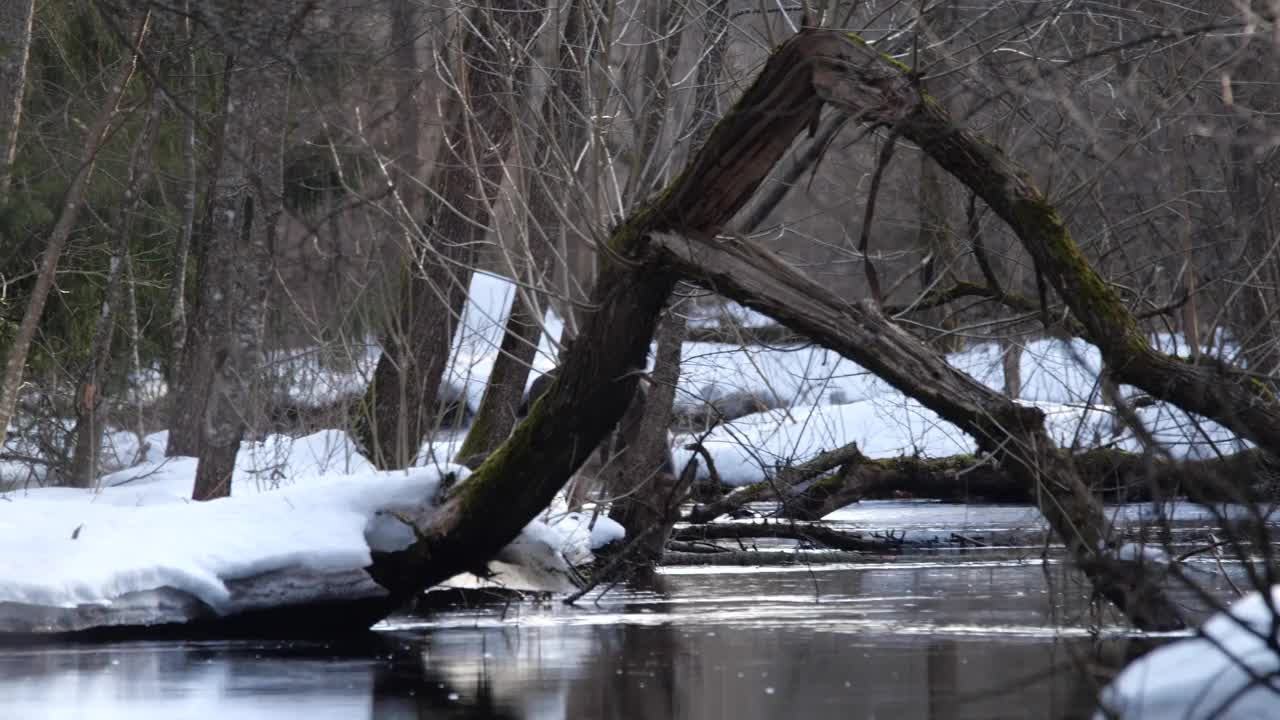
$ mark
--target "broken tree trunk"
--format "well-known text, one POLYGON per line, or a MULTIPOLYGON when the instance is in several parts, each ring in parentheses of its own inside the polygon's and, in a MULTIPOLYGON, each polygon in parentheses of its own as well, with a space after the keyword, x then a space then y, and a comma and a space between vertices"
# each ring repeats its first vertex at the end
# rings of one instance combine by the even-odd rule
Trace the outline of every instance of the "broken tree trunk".
POLYGON ((411 592, 487 561, 539 512, 625 410, 652 337, 658 313, 679 274, 755 309, 854 360, 973 436, 981 451, 990 454, 1035 493, 1041 512, 1099 593, 1112 601, 1141 628, 1169 628, 1183 625, 1176 605, 1135 566, 1114 561, 1103 551, 1111 532, 1101 507, 1045 431, 1043 413, 1016 404, 948 365, 939 355, 868 304, 850 304, 811 281, 772 254, 742 240, 716 235, 750 196, 797 135, 812 123, 825 100, 834 99, 863 120, 894 125, 916 112, 920 99, 909 78, 851 35, 806 29, 779 47, 755 81, 676 181, 612 232, 583 331, 566 355, 557 379, 510 439, 451 495, 408 550, 376 557, 370 573, 395 593, 411 592))
POLYGON ((1181 626, 1178 610, 1159 589, 1134 579, 1101 552, 1111 531, 1101 507, 1045 430, 1043 414, 1038 410, 1020 406, 948 365, 943 357, 893 323, 871 304, 851 305, 805 277, 768 252, 739 240, 722 238, 707 242, 661 235, 655 239, 668 254, 664 266, 681 273, 698 274, 706 287, 773 317, 860 364, 974 437, 981 451, 990 454, 1036 497, 1039 508, 1081 569, 1090 577, 1098 591, 1117 605, 1141 628, 1181 626))
POLYGON ((801 49, 791 44, 780 51, 675 181, 616 227, 602 251, 601 268, 579 335, 573 340, 551 385, 510 437, 466 481, 453 489, 410 548, 400 552, 376 554, 368 571, 396 597, 406 598, 423 588, 479 566, 492 557, 553 500, 555 494, 621 418, 634 394, 659 317, 677 278, 653 265, 647 237, 654 232, 677 232, 712 239, 746 202, 820 106, 793 61, 801 49))

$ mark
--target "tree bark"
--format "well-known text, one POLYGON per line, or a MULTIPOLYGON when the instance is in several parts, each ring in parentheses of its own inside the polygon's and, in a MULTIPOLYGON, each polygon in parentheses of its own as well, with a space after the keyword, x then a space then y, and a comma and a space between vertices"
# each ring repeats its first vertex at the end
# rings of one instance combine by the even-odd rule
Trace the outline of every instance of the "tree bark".
POLYGON ((194 113, 197 106, 194 24, 190 16, 191 0, 183 0, 183 41, 180 51, 183 75, 182 96, 190 112, 182 112, 181 152, 183 173, 180 227, 175 241, 171 282, 168 293, 170 307, 169 328, 170 344, 168 362, 170 384, 174 383, 182 362, 188 329, 187 324, 186 285, 188 265, 195 227, 198 179, 195 143, 196 130, 194 113))
MULTIPOLYGON (((235 143, 235 138, 227 139, 225 131, 234 65, 230 54, 224 58, 223 74, 213 141, 212 166, 209 171, 205 193, 205 206, 199 226, 193 225, 189 252, 194 258, 194 277, 197 281, 194 305, 185 313, 182 337, 173 339, 175 348, 170 367, 170 414, 166 456, 198 456, 203 436, 203 423, 214 367, 215 324, 221 311, 220 287, 211 274, 211 258, 216 219, 214 212, 220 185, 234 160, 228 156, 228 142, 235 143)), ((174 267, 175 283, 180 268, 174 267)))
MULTIPOLYGON (((867 459, 852 445, 820 455, 807 463, 784 469, 777 477, 739 488, 711 504, 695 507, 686 518, 689 522, 705 523, 755 502, 779 502, 779 516, 802 520, 815 520, 859 500, 904 497, 959 502, 1035 502, 1035 497, 1014 474, 994 464, 968 455, 937 458, 914 458, 867 459)), ((1254 450, 1204 460, 1178 461, 1108 449, 1097 449, 1071 455, 1070 461, 1094 494, 1117 502, 1144 502, 1159 498, 1188 496, 1199 502, 1247 502, 1269 497, 1273 489, 1253 486, 1251 479, 1275 474, 1276 468, 1264 453, 1254 450)))
POLYGON ((374 464, 382 468, 407 467, 414 461, 433 418, 437 396, 459 318, 467 298, 477 245, 483 241, 504 175, 503 162, 510 145, 515 121, 505 97, 523 91, 529 47, 541 23, 544 8, 528 0, 494 0, 478 8, 467 27, 461 64, 466 76, 459 79, 459 94, 451 95, 444 115, 447 125, 429 183, 421 243, 405 282, 393 327, 383 335, 383 351, 355 419, 354 437, 374 464))
POLYGON ((1270 386, 1252 380, 1223 364, 1192 364, 1153 348, 1116 292, 1089 263, 1073 239, 1056 208, 1042 195, 1027 172, 985 138, 956 124, 934 98, 920 95, 911 84, 907 69, 868 50, 856 62, 863 68, 861 81, 852 85, 839 71, 840 60, 848 60, 847 47, 815 52, 819 55, 814 74, 814 89, 824 100, 844 108, 864 122, 894 126, 976 194, 1009 225, 1033 259, 1036 266, 1071 310, 1082 336, 1097 347, 1118 382, 1136 386, 1152 396, 1173 403, 1187 411, 1215 421, 1274 453, 1280 453, 1280 407, 1270 386))
POLYGON ((261 367, 266 300, 271 280, 272 253, 283 208, 283 155, 288 122, 290 67, 277 56, 287 40, 283 33, 289 25, 280 21, 288 7, 285 3, 268 3, 254 12, 234 19, 235 27, 227 27, 226 41, 241 44, 225 47, 232 64, 227 83, 222 135, 222 158, 210 202, 212 223, 206 255, 202 312, 207 309, 208 357, 195 359, 206 364, 208 393, 204 404, 193 499, 199 501, 229 496, 236 457, 252 411, 252 384, 261 367))
POLYGON ((680 373, 682 347, 685 335, 686 320, 678 312, 680 305, 677 301, 669 307, 656 332, 657 350, 648 390, 645 395, 643 408, 633 433, 620 433, 625 446, 612 482, 606 488, 606 494, 613 499, 609 517, 623 526, 628 538, 636 538, 647 532, 642 542, 635 549, 636 559, 646 563, 655 563, 660 560, 670 531, 679 517, 679 507, 684 495, 671 459, 669 436, 675 392, 680 373))
POLYGON ((402 552, 376 554, 369 572, 397 597, 408 598, 423 588, 484 563, 515 537, 529 521, 548 506, 562 486, 624 414, 634 394, 660 313, 676 279, 653 265, 646 238, 652 233, 675 229, 699 237, 714 237, 747 201, 819 106, 795 68, 799 48, 784 45, 738 105, 719 124, 702 149, 668 188, 634 211, 612 231, 580 335, 575 339, 547 392, 537 401, 509 439, 464 482, 453 489, 423 527, 418 541, 402 552), (798 113, 793 108, 796 97, 805 98, 798 113))
POLYGON ((23 104, 34 15, 34 0, 7 0, 0 4, 0 201, 7 200, 12 180, 12 167, 16 158, 17 138, 21 123, 23 104))
POLYGON ((491 557, 540 511, 626 409, 661 307, 679 274, 767 314, 855 361, 972 435, 982 451, 990 454, 1035 493, 1042 513, 1099 593, 1111 600, 1141 628, 1181 627, 1179 610, 1139 567, 1114 561, 1104 550, 1111 529, 1099 505, 1045 431, 1042 412, 1019 406, 948 365, 942 357, 889 321, 873 306, 847 304, 770 254, 740 239, 716 236, 822 106, 817 90, 867 122, 899 122, 919 110, 910 80, 855 38, 842 33, 806 29, 779 47, 755 81, 676 181, 614 230, 586 324, 550 388, 509 440, 445 500, 407 551, 376 556, 371 573, 399 595, 472 568, 491 557))
POLYGON ((0 381, 0 432, 6 428, 14 412, 21 386, 27 355, 50 291, 54 284, 58 262, 77 220, 99 151, 118 114, 121 98, 137 67, 138 57, 136 50, 140 49, 149 29, 150 13, 145 13, 134 25, 130 35, 134 48, 102 100, 101 108, 87 131, 79 165, 64 195, 61 212, 48 238, 33 290, 13 344, 7 351, 4 374, 0 381))
POLYGON ((519 148, 529 156, 529 170, 535 175, 528 180, 529 192, 526 237, 528 241, 527 274, 518 285, 505 327, 502 344, 471 427, 457 455, 460 463, 488 455, 508 437, 517 420, 517 414, 542 332, 545 307, 538 302, 539 290, 547 281, 555 246, 561 245, 563 203, 559 193, 576 186, 572 162, 588 139, 585 118, 590 111, 585 105, 588 59, 585 1, 577 0, 570 7, 549 89, 541 108, 542 130, 554 139, 551 143, 530 138, 519 148))

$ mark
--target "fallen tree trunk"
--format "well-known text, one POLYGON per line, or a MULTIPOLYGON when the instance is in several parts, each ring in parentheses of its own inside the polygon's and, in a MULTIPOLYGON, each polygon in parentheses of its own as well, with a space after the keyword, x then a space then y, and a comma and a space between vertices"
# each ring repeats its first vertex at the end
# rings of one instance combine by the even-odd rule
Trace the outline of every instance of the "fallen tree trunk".
POLYGON ((728 324, 723 320, 717 324, 708 326, 690 326, 688 332, 688 341, 695 342, 725 344, 741 346, 762 345, 792 345, 806 342, 804 338, 785 326, 774 324, 755 326, 745 326, 734 324, 728 324))
POLYGON ((1044 416, 1039 410, 1019 405, 947 364, 944 358, 890 321, 871 304, 851 305, 808 279, 770 253, 740 240, 720 238, 709 241, 660 235, 653 239, 664 250, 664 266, 698 278, 706 287, 779 320, 821 344, 852 359, 974 437, 981 452, 993 455, 1035 498, 1038 506, 1075 561, 1101 593, 1144 629, 1182 627, 1179 610, 1158 587, 1101 552, 1112 532, 1100 505, 1081 480, 1068 456, 1060 452, 1044 428, 1044 416))
POLYGON ((485 459, 468 480, 455 488, 419 532, 419 540, 403 552, 375 554, 369 573, 402 600, 457 573, 478 568, 507 544, 535 515, 549 505, 558 490, 617 423, 632 398, 654 334, 658 316, 676 281, 676 276, 656 266, 647 238, 653 232, 677 232, 713 238, 746 202, 820 106, 797 62, 804 49, 794 44, 781 48, 736 106, 717 125, 715 131, 681 175, 666 190, 636 210, 614 230, 602 250, 599 275, 579 334, 567 349, 554 381, 503 445, 485 459))
POLYGON ((884 538, 867 539, 861 533, 844 532, 819 523, 775 522, 764 521, 760 522, 693 525, 675 530, 671 536, 673 540, 687 542, 714 540, 736 540, 762 538, 796 540, 815 544, 838 550, 873 552, 889 552, 901 549, 904 544, 884 538))
MULTIPOLYGON (((707 522, 755 502, 778 502, 778 516, 802 520, 816 520, 851 503, 866 499, 908 498, 964 502, 1035 502, 1030 490, 1015 477, 993 463, 968 455, 933 458, 906 457, 869 460, 852 447, 823 454, 811 461, 779 472, 778 477, 741 487, 713 503, 694 507, 684 519, 693 523, 707 522), (833 464, 830 459, 848 453, 848 460, 833 464)), ((1278 471, 1266 453, 1254 450, 1203 460, 1179 461, 1110 449, 1097 449, 1071 455, 1071 461, 1093 494, 1113 502, 1134 502, 1173 497, 1189 497, 1200 502, 1238 501, 1244 494, 1267 495, 1271 489, 1256 487, 1278 471)))
POLYGON ((821 453, 809 461, 782 469, 776 477, 736 490, 706 506, 696 506, 685 520, 695 523, 706 522, 739 509, 746 503, 773 500, 781 500, 786 497, 789 490, 795 486, 823 475, 834 469, 866 460, 854 442, 834 450, 821 453))
POLYGON ((1228 365, 1205 357, 1190 361, 1155 350, 1116 291, 1093 268, 1072 237, 1058 211, 1034 183, 1030 173, 1009 158, 999 147, 977 133, 958 125, 935 99, 920 93, 908 67, 870 49, 853 35, 811 30, 814 92, 862 123, 890 126, 915 144, 982 199, 1010 226, 1043 274, 1071 310, 1082 337, 1098 348, 1114 379, 1218 423, 1274 454, 1280 454, 1280 408, 1273 386, 1228 365))
POLYGON ((664 554, 662 564, 666 566, 781 566, 803 564, 847 564, 879 559, 874 556, 856 552, 829 550, 787 551, 789 550, 765 551, 731 551, 720 553, 686 552, 669 550, 664 554))
POLYGON ((582 333, 573 343, 552 386, 510 438, 449 496, 407 551, 375 557, 370 573, 395 594, 405 595, 487 561, 541 510, 624 412, 652 339, 657 315, 678 276, 686 277, 761 312, 862 365, 965 431, 1035 494, 1040 510, 1099 594, 1111 599, 1139 628, 1181 627, 1180 611, 1139 566, 1118 563, 1102 551, 1112 532, 1100 506, 1046 432, 1042 412, 1019 406, 948 365, 940 355, 887 319, 874 305, 850 304, 809 280, 779 258, 741 239, 716 237, 803 128, 809 127, 825 101, 838 100, 843 109, 866 121, 893 124, 907 119, 922 101, 910 79, 856 39, 840 33, 805 30, 778 48, 755 81, 677 180, 612 232, 582 333))

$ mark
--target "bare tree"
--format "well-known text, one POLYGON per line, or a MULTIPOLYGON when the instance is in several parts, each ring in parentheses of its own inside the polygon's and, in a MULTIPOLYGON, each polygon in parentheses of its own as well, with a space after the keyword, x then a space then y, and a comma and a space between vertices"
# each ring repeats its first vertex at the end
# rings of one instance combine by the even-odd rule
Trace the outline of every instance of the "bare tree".
POLYGON ((190 15, 191 7, 190 0, 183 0, 184 16, 181 21, 183 32, 183 43, 179 51, 182 81, 181 96, 187 107, 182 115, 181 140, 181 152, 184 177, 182 192, 181 218, 174 246, 172 277, 168 295, 170 307, 169 323, 170 343, 168 366, 172 377, 181 366, 187 333, 186 279, 194 230, 199 178, 196 160, 196 125, 195 110, 197 106, 195 87, 196 80, 195 41, 194 23, 190 15))
POLYGON ((34 15, 34 0, 16 0, 9 2, 0 3, 0 199, 8 195, 12 179, 11 172, 17 149, 17 139, 21 120, 34 15))
MULTIPOLYGON (((1103 552, 1110 528, 1099 504, 1047 434, 1043 415, 975 382, 868 304, 850 304, 804 277, 775 256, 740 238, 716 236, 825 102, 835 105, 864 122, 897 126, 954 175, 987 198, 1027 245, 1050 241, 1069 256, 1078 251, 1034 185, 997 147, 955 124, 936 102, 919 94, 908 75, 860 42, 842 33, 806 30, 782 45, 678 180, 613 231, 610 247, 616 259, 603 265, 595 307, 545 396, 507 442, 449 497, 410 550, 379 557, 372 571, 381 582, 399 592, 448 577, 498 549, 548 502, 569 474, 579 466, 629 404, 662 307, 681 274, 766 313, 851 358, 966 431, 1038 497, 1041 511, 1078 565, 1102 592, 1142 627, 1178 627, 1182 622, 1177 606, 1135 566, 1115 562, 1103 552), (476 513, 484 513, 485 527, 480 529, 476 513)), ((1062 282, 1079 282, 1093 270, 1085 263, 1052 268, 1062 282)))
POLYGON ((123 197, 125 207, 113 214, 113 237, 107 282, 101 312, 96 320, 88 365, 82 375, 77 394, 77 413, 76 440, 71 469, 71 484, 78 487, 92 487, 97 476, 102 432, 101 409, 105 400, 104 381, 110 372, 113 340, 118 315, 124 315, 126 297, 133 297, 131 274, 126 271, 130 264, 130 247, 136 220, 142 204, 143 191, 150 174, 150 150, 163 106, 160 94, 153 87, 146 116, 129 154, 123 197))
POLYGON ((303 20, 290 12, 291 3, 268 3, 245 15, 223 18, 225 36, 237 44, 226 46, 231 63, 223 113, 222 156, 216 185, 210 200, 213 222, 201 283, 209 289, 202 294, 209 316, 207 347, 198 349, 211 354, 193 499, 206 500, 229 495, 236 457, 248 423, 252 383, 261 369, 264 322, 274 246, 283 207, 283 155, 288 121, 290 64, 278 55, 287 45, 289 24, 303 20))
POLYGON ((55 282, 58 263, 79 215, 99 151, 118 116, 122 97, 137 67, 142 45, 150 27, 150 14, 146 13, 132 23, 130 35, 132 42, 127 56, 101 99, 100 108, 86 132, 78 166, 65 192, 60 214, 46 241, 44 253, 40 261, 37 278, 14 342, 7 352, 4 374, 0 381, 0 428, 6 428, 13 414, 21 387, 27 356, 50 291, 55 282))
POLYGON ((584 104, 587 73, 593 56, 598 56, 605 9, 588 0, 575 0, 569 8, 555 66, 551 69, 549 87, 541 107, 541 121, 534 134, 525 135, 519 149, 526 158, 528 194, 525 237, 528 246, 523 263, 527 272, 517 274, 519 282, 506 324, 501 345, 470 431, 458 453, 459 460, 469 463, 488 454, 508 436, 516 421, 516 415, 543 329, 546 304, 540 301, 539 289, 546 286, 551 263, 555 259, 565 230, 562 218, 569 210, 562 199, 563 189, 576 186, 575 160, 587 142, 589 108, 584 104))
POLYGON ((412 260, 406 272, 396 315, 383 337, 383 352, 355 420, 355 437, 378 467, 405 467, 413 462, 429 426, 456 325, 465 303, 478 244, 484 239, 504 176, 504 162, 511 143, 515 119, 503 98, 523 91, 530 47, 541 24, 543 8, 526 0, 497 0, 480 6, 463 19, 465 38, 457 65, 450 72, 451 91, 444 114, 446 128, 428 186, 421 236, 412 248, 412 260))

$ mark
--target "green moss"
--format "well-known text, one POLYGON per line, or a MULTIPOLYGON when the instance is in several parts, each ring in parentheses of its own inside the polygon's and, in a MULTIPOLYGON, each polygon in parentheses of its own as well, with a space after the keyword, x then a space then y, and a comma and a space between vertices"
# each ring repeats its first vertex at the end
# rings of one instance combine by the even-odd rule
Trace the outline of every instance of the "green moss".
POLYGON ((851 32, 845 35, 856 44, 873 52, 878 55, 881 60, 905 75, 910 75, 914 73, 913 69, 909 66, 885 53, 879 51, 859 35, 851 32))
POLYGON ((823 491, 830 493, 838 490, 842 488, 846 482, 846 478, 843 472, 837 471, 820 477, 811 484, 812 490, 823 491))
POLYGON ((1247 377, 1246 382, 1253 394, 1267 403, 1276 403, 1276 397, 1271 385, 1260 378, 1252 377, 1247 377))
POLYGON ((484 440, 490 435, 497 416, 495 412, 489 410, 490 406, 486 405, 482 399, 480 411, 473 418, 471 427, 457 453, 457 458, 462 459, 469 458, 484 451, 484 440))
POLYGON ((1147 342, 1138 330, 1136 321, 1116 293, 1095 270, 1075 243, 1056 208, 1037 193, 1031 198, 1015 198, 1011 208, 1019 235, 1040 246, 1042 252, 1048 255, 1049 263, 1043 268, 1046 272, 1059 275, 1059 284, 1071 297, 1067 298, 1074 314, 1090 332, 1090 340, 1104 349, 1104 355, 1131 356, 1148 351, 1147 342))

